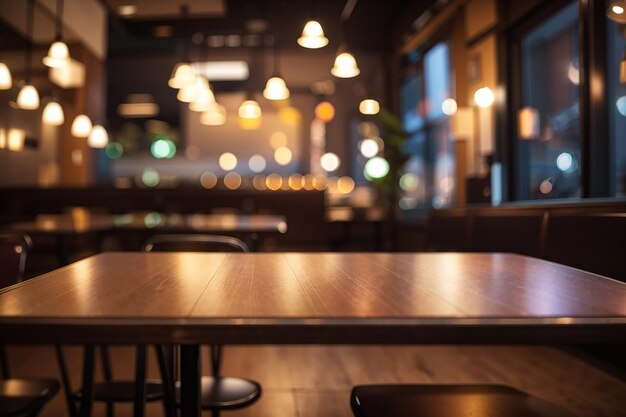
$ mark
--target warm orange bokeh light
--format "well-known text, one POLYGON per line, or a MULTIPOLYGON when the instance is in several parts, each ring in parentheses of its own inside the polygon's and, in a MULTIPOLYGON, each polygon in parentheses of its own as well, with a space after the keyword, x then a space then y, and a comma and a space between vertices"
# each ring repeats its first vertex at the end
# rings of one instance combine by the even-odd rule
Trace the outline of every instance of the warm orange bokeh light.
POLYGON ((318 104, 315 109, 315 114, 316 118, 325 123, 329 123, 334 119, 335 115, 335 109, 333 105, 329 102, 324 101, 318 104))

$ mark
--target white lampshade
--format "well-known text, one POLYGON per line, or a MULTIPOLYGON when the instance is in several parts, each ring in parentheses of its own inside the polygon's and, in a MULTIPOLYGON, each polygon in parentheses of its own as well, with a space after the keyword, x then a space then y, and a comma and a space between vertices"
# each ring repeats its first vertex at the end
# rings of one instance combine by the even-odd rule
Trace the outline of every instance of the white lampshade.
POLYGON ((238 113, 239 117, 246 119, 259 119, 262 115, 262 111, 258 103, 254 100, 250 99, 243 102, 238 109, 238 113))
POLYGON ((52 101, 47 104, 44 109, 42 116, 42 122, 47 125, 58 126, 62 125, 65 121, 63 109, 59 103, 52 101))
POLYGON ((216 126, 225 124, 226 120, 226 111, 224 107, 218 104, 216 104, 213 109, 203 112, 200 116, 200 123, 206 125, 212 126, 216 126))
POLYGON ((25 84, 21 89, 18 95, 17 100, 17 104, 20 109, 29 110, 34 110, 38 108, 40 103, 38 91, 33 85, 29 84, 25 84))
POLYGON ((338 54, 334 62, 334 66, 331 70, 331 74, 337 77, 342 78, 351 78, 357 76, 360 72, 355 59, 353 55, 348 52, 343 52, 338 54))
POLYGON ((56 41, 51 44, 47 56, 43 58, 43 63, 47 66, 53 68, 61 68, 66 66, 69 62, 70 57, 69 50, 67 46, 64 42, 60 41, 56 41))
POLYGON ((297 41, 299 45, 305 48, 313 49, 317 49, 326 46, 329 42, 328 38, 325 37, 322 27, 319 22, 312 20, 306 23, 301 36, 297 41))
POLYGON ((0 90, 4 90, 9 89, 12 87, 12 78, 11 73, 8 67, 5 63, 1 62, 0 63, 0 90))
POLYGON ((194 83, 196 79, 195 72, 191 65, 186 62, 181 62, 176 65, 173 70, 171 77, 168 82, 168 85, 172 88, 180 89, 184 87, 194 83))
POLYGON ((25 137, 25 131, 21 129, 11 129, 8 131, 7 144, 7 148, 11 151, 17 152, 22 151, 24 147, 25 137))
POLYGON ((87 142, 89 147, 96 148, 104 148, 108 144, 109 140, 108 134, 106 130, 103 126, 99 125, 94 125, 89 134, 87 142))
POLYGON ((193 102, 199 99, 202 95, 206 93, 210 88, 208 81, 203 77, 195 77, 194 82, 183 87, 178 91, 177 95, 177 99, 182 102, 189 103, 193 102))
POLYGON ((92 129, 92 123, 89 117, 85 115, 81 114, 76 117, 73 122, 71 128, 71 134, 76 137, 83 138, 88 137, 92 129))
POLYGON ((380 110, 380 106, 379 102, 373 99, 365 99, 360 102, 359 106, 359 110, 362 114, 367 115, 373 115, 378 114, 380 110))
POLYGON ((263 92, 264 97, 269 100, 282 100, 287 99, 290 95, 289 91, 284 80, 279 76, 274 76, 269 79, 263 92))
POLYGON ((214 94, 210 88, 202 89, 197 93, 194 101, 190 102, 189 107, 190 111, 201 112, 207 111, 216 105, 215 97, 214 94))

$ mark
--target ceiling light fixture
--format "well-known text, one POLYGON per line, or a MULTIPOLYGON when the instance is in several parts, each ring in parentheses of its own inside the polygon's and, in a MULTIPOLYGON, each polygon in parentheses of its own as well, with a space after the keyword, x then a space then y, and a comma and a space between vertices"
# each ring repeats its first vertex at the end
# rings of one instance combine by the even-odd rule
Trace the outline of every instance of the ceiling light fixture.
POLYGON ((68 64, 70 57, 68 46, 62 41, 63 17, 63 0, 57 0, 56 27, 56 33, 55 40, 50 47, 47 56, 43 58, 44 65, 53 68, 59 68, 64 67, 68 64))
POLYGON ((81 114, 74 119, 71 128, 71 132, 72 136, 80 138, 84 138, 88 137, 92 129, 92 123, 90 119, 87 115, 81 114))
POLYGON ((11 73, 8 67, 4 62, 0 62, 0 90, 6 90, 11 88, 13 83, 11 73))
POLYGON ((269 100, 282 100, 286 99, 290 96, 290 92, 286 85, 285 80, 281 77, 279 67, 280 69, 279 56, 277 47, 275 42, 273 50, 274 68, 274 73, 272 77, 267 81, 266 86, 263 92, 264 97, 269 100))
POLYGON ((368 115, 375 115, 379 113, 380 109, 380 105, 378 101, 373 99, 365 99, 360 102, 359 106, 359 110, 361 114, 368 115))
POLYGON ((250 97, 241 104, 238 110, 238 114, 240 118, 247 119, 257 119, 262 117, 262 111, 258 103, 250 96, 250 97))
POLYGON ((106 130, 103 126, 99 125, 94 125, 89 134, 87 142, 89 147, 96 148, 105 148, 109 142, 109 138, 108 134, 106 130))
POLYGON ((337 55, 335 59, 333 68, 331 70, 331 74, 336 77, 341 78, 350 78, 358 76, 360 72, 355 59, 353 55, 347 50, 345 46, 339 48, 337 55))
POLYGON ((617 23, 623 24, 626 23, 626 0, 613 0, 610 4, 607 10, 607 14, 608 18, 617 23))
POLYGON ((42 116, 42 120, 43 124, 48 125, 55 126, 59 126, 63 124, 65 120, 63 108, 61 106, 57 101, 50 101, 45 107, 42 116))
POLYGON ((207 79, 200 76, 196 76, 194 82, 180 89, 177 94, 177 99, 182 102, 187 103, 191 103, 195 101, 200 98, 202 94, 208 94, 206 90, 211 90, 207 79))
MULTIPOLYGON (((183 60, 177 64, 175 66, 168 81, 168 85, 172 88, 181 89, 190 85, 196 81, 196 73, 190 62, 185 41, 183 41, 183 60)), ((187 24, 189 9, 187 5, 182 5, 180 8, 183 22, 182 23, 183 27, 187 24)))
POLYGON ((323 29, 321 25, 318 21, 314 20, 309 20, 305 25, 303 29, 302 34, 297 40, 297 43, 301 46, 305 48, 312 49, 318 49, 326 46, 329 42, 328 38, 325 35, 323 29))
POLYGON ((26 80, 19 93, 17 99, 17 104, 20 109, 29 110, 34 110, 39 108, 39 95, 37 90, 31 83, 32 60, 33 36, 34 4, 34 0, 28 0, 27 23, 27 32, 31 41, 29 44, 29 49, 26 55, 26 80))
POLYGON ((225 124, 226 120, 226 109, 221 105, 215 103, 212 109, 208 110, 204 112, 200 115, 200 123, 205 125, 212 126, 216 126, 225 124))

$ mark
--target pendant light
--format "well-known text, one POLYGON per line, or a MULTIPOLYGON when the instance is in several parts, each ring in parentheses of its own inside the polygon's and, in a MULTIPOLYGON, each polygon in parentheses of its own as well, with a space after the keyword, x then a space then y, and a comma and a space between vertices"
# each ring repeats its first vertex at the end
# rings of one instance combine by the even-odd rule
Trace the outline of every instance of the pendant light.
POLYGON ((359 110, 361 114, 368 115, 375 115, 379 113, 380 109, 380 105, 378 101, 373 99, 365 99, 360 102, 359 106, 359 110))
POLYGON ((205 125, 212 126, 216 126, 225 124, 226 120, 226 109, 221 105, 215 103, 212 108, 204 112, 200 116, 200 123, 205 125))
POLYGON ((11 73, 8 67, 4 62, 0 62, 0 90, 6 90, 11 88, 13 83, 11 73))
POLYGON ((202 112, 210 110, 216 103, 215 97, 213 92, 210 87, 206 88, 202 88, 197 94, 197 95, 193 101, 189 103, 189 110, 197 112, 202 112))
POLYGON ((48 103, 45 107, 42 116, 42 122, 47 125, 55 126, 59 126, 63 124, 65 120, 64 114, 63 110, 61 106, 58 102, 53 100, 48 103))
MULTIPOLYGON (((196 73, 190 62, 188 50, 184 40, 182 44, 183 48, 183 60, 175 65, 174 69, 172 71, 170 79, 168 80, 168 84, 171 88, 180 89, 192 85, 196 80, 196 73)), ((189 8, 187 5, 182 5, 180 9, 183 21, 181 25, 185 26, 188 20, 189 8)))
POLYGON ((247 119, 258 119, 262 117, 262 111, 259 105, 250 95, 248 99, 243 102, 240 106, 238 110, 238 114, 240 118, 247 119))
POLYGON ((62 40, 63 16, 63 0, 57 0, 56 27, 56 35, 55 40, 50 47, 47 56, 43 58, 44 65, 53 68, 61 68, 68 65, 70 58, 69 50, 66 44, 62 40))
POLYGON ((182 102, 187 103, 191 103, 197 100, 204 94, 208 94, 207 90, 211 90, 208 81, 205 77, 200 76, 196 76, 193 83, 186 86, 180 89, 177 94, 177 99, 182 102))
POLYGON ((87 143, 89 147, 96 148, 104 148, 108 144, 109 140, 108 134, 106 130, 103 126, 99 125, 95 125, 91 130, 88 137, 87 143))
POLYGON ((311 2, 311 17, 304 27, 301 36, 297 39, 297 43, 304 48, 313 49, 318 49, 326 46, 329 42, 328 38, 325 37, 323 29, 320 23, 315 18, 315 4, 311 2))
POLYGON ((289 91, 283 78, 281 77, 279 69, 279 55, 275 43, 273 50, 274 68, 274 72, 272 77, 267 81, 266 86, 263 92, 264 97, 269 100, 282 100, 287 99, 290 95, 290 91, 289 91))
POLYGON ((72 136, 80 138, 84 138, 88 137, 92 129, 92 123, 90 119, 87 115, 81 114, 74 119, 71 128, 71 132, 72 136))
POLYGON ((34 0, 28 0, 27 25, 27 30, 30 40, 29 49, 26 55, 26 79, 25 83, 18 94, 17 101, 18 108, 26 110, 34 110, 39 108, 39 95, 36 89, 31 82, 31 74, 33 39, 33 29, 34 7, 34 0))
POLYGON ((339 48, 337 55, 335 59, 333 68, 331 70, 331 74, 336 77, 343 78, 350 78, 358 76, 360 72, 355 59, 353 55, 349 52, 345 46, 339 48))
POLYGON ((617 23, 622 24, 626 23, 626 0, 612 0, 609 4, 607 11, 607 17, 617 23))

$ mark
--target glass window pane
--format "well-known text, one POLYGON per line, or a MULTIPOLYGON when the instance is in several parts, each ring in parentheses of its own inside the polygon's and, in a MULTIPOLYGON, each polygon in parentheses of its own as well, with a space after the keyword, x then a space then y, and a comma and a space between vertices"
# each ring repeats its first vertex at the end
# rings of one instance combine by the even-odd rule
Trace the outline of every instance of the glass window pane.
POLYGON ((611 140, 610 151, 613 158, 614 171, 612 188, 615 196, 626 196, 626 25, 621 25, 609 20, 608 25, 608 69, 607 73, 609 120, 609 136, 611 140))
POLYGON ((522 42, 522 107, 519 114, 519 126, 520 198, 554 198, 575 197, 580 195, 580 153, 579 76, 578 4, 574 1, 524 35, 522 42))
POLYGON ((424 121, 420 111, 419 104, 423 96, 421 84, 422 82, 420 73, 416 72, 407 78, 403 84, 401 90, 401 106, 403 126, 406 131, 413 132, 419 129, 423 126, 424 121))
POLYGON ((424 60, 424 69, 426 84, 426 101, 427 119, 434 120, 444 116, 442 105, 443 101, 450 96, 449 54, 448 45, 442 42, 435 46, 426 53, 424 60))

